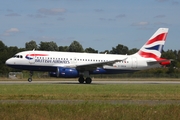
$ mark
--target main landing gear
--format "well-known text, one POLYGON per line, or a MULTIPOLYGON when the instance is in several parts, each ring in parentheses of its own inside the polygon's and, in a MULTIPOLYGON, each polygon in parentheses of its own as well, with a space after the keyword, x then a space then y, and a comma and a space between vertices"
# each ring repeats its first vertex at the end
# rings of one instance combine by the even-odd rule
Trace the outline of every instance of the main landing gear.
MULTIPOLYGON (((84 72, 84 73, 80 75, 79 80, 78 78, 79 83, 83 84, 85 82, 87 84, 91 84, 92 80, 89 75, 89 71, 88 71, 84 72), (86 76, 86 79, 84 79, 84 76, 86 76)), ((28 78, 28 82, 32 82, 33 71, 30 71, 30 75, 29 73, 30 77, 28 78)))
POLYGON ((85 80, 83 76, 80 76, 78 80, 79 82, 79 83, 83 84, 85 82, 87 84, 91 84, 92 80, 90 77, 87 77, 85 80))
POLYGON ((28 79, 29 82, 32 82, 33 71, 30 71, 30 75, 29 73, 30 77, 28 79))
POLYGON ((79 80, 78 78, 79 83, 83 84, 85 82, 87 84, 91 84, 92 80, 89 75, 89 74, 88 70, 87 72, 84 72, 84 75, 87 76, 85 80, 83 75, 81 75, 80 74, 79 80))

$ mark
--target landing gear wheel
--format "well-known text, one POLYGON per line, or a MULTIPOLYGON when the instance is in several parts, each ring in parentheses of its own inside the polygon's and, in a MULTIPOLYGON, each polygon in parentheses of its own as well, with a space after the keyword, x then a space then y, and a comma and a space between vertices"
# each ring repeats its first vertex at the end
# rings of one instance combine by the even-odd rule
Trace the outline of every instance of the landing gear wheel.
POLYGON ((91 84, 92 80, 90 77, 87 77, 85 81, 87 85, 88 84, 91 84))
POLYGON ((85 82, 83 81, 85 81, 83 77, 79 77, 78 81, 80 82, 78 83, 82 83, 81 84, 85 82))
POLYGON ((28 78, 28 81, 31 82, 32 82, 32 78, 28 78))
POLYGON ((31 82, 32 82, 33 71, 30 71, 30 75, 29 73, 30 77, 29 79, 28 77, 28 81, 31 82))

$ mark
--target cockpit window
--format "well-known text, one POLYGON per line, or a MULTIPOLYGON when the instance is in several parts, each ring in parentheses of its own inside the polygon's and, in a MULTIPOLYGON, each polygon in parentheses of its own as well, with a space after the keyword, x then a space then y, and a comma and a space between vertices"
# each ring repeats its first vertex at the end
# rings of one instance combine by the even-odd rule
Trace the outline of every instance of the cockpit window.
POLYGON ((21 55, 14 55, 13 58, 23 58, 23 56, 21 55))

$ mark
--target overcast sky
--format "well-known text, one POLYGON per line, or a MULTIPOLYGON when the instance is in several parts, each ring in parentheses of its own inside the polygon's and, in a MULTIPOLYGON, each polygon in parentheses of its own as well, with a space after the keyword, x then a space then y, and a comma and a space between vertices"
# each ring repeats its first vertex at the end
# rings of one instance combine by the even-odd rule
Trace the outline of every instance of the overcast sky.
POLYGON ((113 46, 115 48, 118 44, 122 44, 126 46, 130 49, 135 48, 140 48, 151 36, 159 27, 168 27, 169 31, 167 39, 164 50, 172 49, 173 50, 180 50, 180 0, 0 0, 0 40, 2 40, 5 45, 10 46, 16 46, 20 48, 24 48, 26 42, 33 40, 38 44, 42 41, 47 42, 54 41, 59 46, 68 46, 75 40, 81 43, 84 49, 90 47, 94 48, 100 52, 106 50, 111 50, 113 46))

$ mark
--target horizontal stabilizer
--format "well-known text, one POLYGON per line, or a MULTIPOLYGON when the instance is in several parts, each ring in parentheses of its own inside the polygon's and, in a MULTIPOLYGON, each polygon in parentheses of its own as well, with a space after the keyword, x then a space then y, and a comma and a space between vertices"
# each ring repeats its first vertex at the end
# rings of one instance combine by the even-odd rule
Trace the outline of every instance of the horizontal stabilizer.
POLYGON ((174 61, 171 59, 170 60, 161 58, 159 60, 155 61, 147 61, 148 66, 149 65, 153 65, 158 63, 162 65, 168 65, 172 62, 170 61, 174 61))

